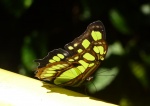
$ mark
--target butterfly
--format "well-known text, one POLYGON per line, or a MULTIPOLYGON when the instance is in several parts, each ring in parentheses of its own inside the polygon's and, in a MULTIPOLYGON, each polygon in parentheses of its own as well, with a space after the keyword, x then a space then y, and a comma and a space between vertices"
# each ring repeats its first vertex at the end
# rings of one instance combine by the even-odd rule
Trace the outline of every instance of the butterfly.
POLYGON ((39 66, 37 68, 35 77, 39 78, 41 80, 52 82, 53 84, 61 86, 66 86, 77 87, 82 85, 87 81, 91 80, 91 76, 97 69, 100 65, 101 63, 104 59, 107 52, 108 45, 107 44, 105 40, 106 40, 105 28, 101 21, 96 21, 90 24, 89 24, 87 28, 83 34, 76 38, 71 42, 65 45, 64 48, 66 49, 60 49, 62 48, 56 49, 52 50, 54 51, 49 52, 47 56, 42 59, 40 59, 34 61, 39 63, 39 66))

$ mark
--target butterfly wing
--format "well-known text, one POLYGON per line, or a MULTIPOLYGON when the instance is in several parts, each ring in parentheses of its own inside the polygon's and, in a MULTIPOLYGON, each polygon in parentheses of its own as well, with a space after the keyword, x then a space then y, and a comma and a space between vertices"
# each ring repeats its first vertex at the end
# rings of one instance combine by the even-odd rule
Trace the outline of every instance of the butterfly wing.
POLYGON ((51 80, 57 76, 59 72, 58 70, 62 70, 68 67, 71 64, 69 64, 65 61, 67 57, 69 57, 70 56, 68 52, 60 48, 58 49, 56 49, 48 53, 48 55, 42 59, 36 60, 34 61, 39 63, 39 65, 36 72, 36 77, 38 77, 40 79, 47 80, 51 80))
POLYGON ((37 70, 36 77, 37 77, 44 80, 54 81, 52 82, 57 85, 70 86, 80 86, 97 68, 100 64, 102 60, 104 60, 107 50, 107 45, 105 39, 106 38, 105 31, 103 24, 99 21, 95 21, 97 22, 94 22, 89 25, 84 33, 75 39, 71 42, 65 45, 65 50, 61 49, 56 49, 51 52, 44 58, 36 61, 37 62, 41 63, 40 64, 37 70))
POLYGON ((103 61, 107 51, 107 44, 105 40, 106 38, 105 30, 103 24, 99 21, 97 21, 92 23, 87 27, 86 31, 82 34, 82 35, 75 39, 71 42, 65 45, 65 49, 71 54, 73 55, 72 57, 68 59, 68 60, 76 62, 79 64, 76 68, 80 67, 81 74, 74 79, 64 84, 67 85, 76 86, 80 86, 83 82, 89 78, 99 66, 101 62, 102 61, 103 61), (75 56, 80 58, 76 59, 73 58, 75 56))

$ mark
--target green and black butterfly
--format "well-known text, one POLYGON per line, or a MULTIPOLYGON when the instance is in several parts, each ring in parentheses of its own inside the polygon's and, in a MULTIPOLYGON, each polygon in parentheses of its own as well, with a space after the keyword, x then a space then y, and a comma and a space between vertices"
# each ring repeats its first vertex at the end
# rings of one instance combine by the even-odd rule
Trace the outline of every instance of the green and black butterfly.
POLYGON ((89 25, 84 33, 75 39, 71 42, 65 45, 65 50, 60 48, 58 49, 56 49, 48 53, 48 55, 42 59, 37 60, 35 61, 39 63, 39 65, 36 72, 36 77, 37 77, 42 80, 47 81, 53 82, 56 85, 65 86, 69 86, 76 87, 81 85, 85 82, 90 79, 92 74, 96 71, 99 66, 104 59, 105 56, 107 52, 107 44, 105 40, 106 38, 105 29, 101 21, 95 21, 89 25))

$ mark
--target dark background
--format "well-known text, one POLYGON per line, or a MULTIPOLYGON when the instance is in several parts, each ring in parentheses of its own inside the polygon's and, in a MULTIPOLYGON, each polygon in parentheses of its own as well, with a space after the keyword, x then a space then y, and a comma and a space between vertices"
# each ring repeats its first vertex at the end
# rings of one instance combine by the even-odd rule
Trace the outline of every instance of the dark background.
MULTIPOLYGON (((10 0, 1 0, 0 3, 0 68, 2 68, 34 78, 34 71, 37 65, 37 64, 33 62, 34 59, 43 58, 50 51, 57 48, 63 48, 62 44, 63 45, 70 42, 84 32, 88 24, 92 22, 97 20, 101 20, 105 27, 107 36, 107 40, 110 52, 109 55, 102 64, 102 67, 109 68, 116 67, 119 69, 119 73, 116 75, 114 80, 104 89, 100 90, 95 93, 90 95, 105 101, 111 102, 123 106, 150 106, 150 74, 149 70, 150 66, 150 42, 149 38, 150 34, 150 4, 148 4, 148 0, 126 0, 122 1, 96 0, 53 0, 55 1, 47 0, 17 0, 14 2, 10 0)), ((79 91, 83 93, 85 92, 79 91)))

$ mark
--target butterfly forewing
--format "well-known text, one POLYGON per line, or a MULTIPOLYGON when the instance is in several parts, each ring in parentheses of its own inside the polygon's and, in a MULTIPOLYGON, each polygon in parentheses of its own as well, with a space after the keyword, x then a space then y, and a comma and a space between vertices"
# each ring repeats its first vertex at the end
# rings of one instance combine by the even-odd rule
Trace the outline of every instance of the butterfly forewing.
POLYGON ((65 45, 65 50, 61 49, 56 49, 50 52, 45 58, 37 60, 36 62, 39 62, 40 64, 37 70, 36 77, 38 77, 40 79, 52 81, 53 83, 57 85, 68 86, 80 86, 85 80, 89 78, 98 67, 105 56, 107 51, 107 45, 105 39, 106 39, 105 30, 103 24, 99 21, 95 21, 97 22, 94 22, 89 25, 84 33, 75 39, 71 42, 65 45))

